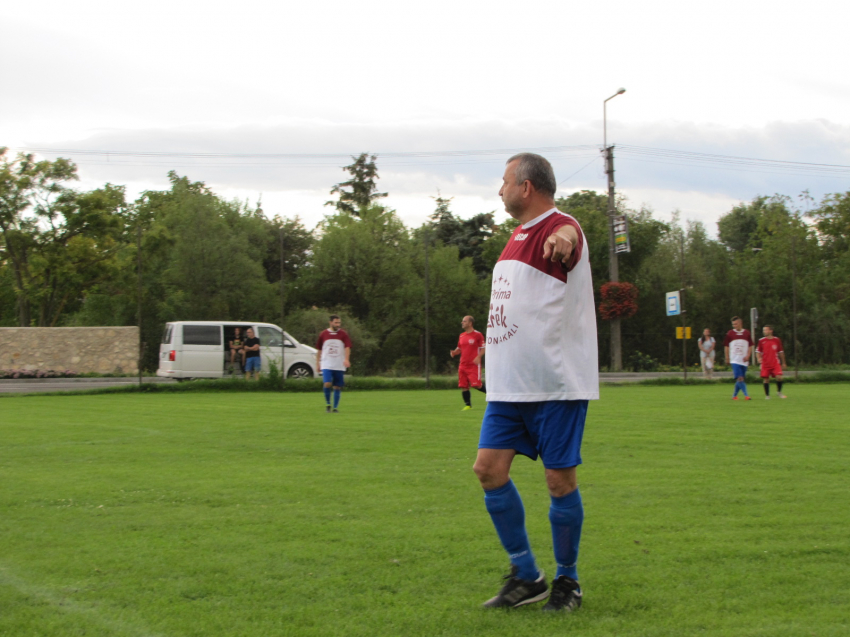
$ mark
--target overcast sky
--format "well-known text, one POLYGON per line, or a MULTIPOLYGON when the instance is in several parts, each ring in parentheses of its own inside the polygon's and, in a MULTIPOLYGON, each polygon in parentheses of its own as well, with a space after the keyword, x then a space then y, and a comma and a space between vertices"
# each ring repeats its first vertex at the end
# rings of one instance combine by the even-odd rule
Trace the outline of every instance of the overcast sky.
POLYGON ((713 234, 716 219, 738 202, 776 193, 795 196, 807 188, 815 197, 850 190, 850 170, 698 160, 693 156, 659 157, 647 148, 794 162, 850 166, 850 85, 845 44, 848 3, 811 1, 792 7, 767 1, 718 1, 709 5, 668 1, 626 2, 434 0, 418 5, 386 1, 301 3, 152 0, 143 3, 30 1, 3 3, 0 9, 0 78, 5 93, 0 108, 0 146, 41 150, 45 157, 68 156, 79 163, 82 188, 95 188, 107 181, 126 185, 131 196, 145 189, 166 189, 169 169, 205 182, 224 197, 262 201, 267 215, 301 216, 310 228, 322 218, 332 185, 345 179, 346 157, 365 151, 379 154, 380 186, 406 223, 418 226, 432 210, 438 189, 461 217, 493 210, 506 217, 497 194, 505 159, 512 150, 539 149, 552 160, 563 195, 579 189, 606 190, 602 159, 602 102, 623 86, 627 92, 608 102, 608 142, 615 144, 617 187, 632 207, 649 206, 664 220, 677 208, 684 218, 702 221, 713 234), (314 155, 310 157, 233 157, 246 154, 314 155), (119 155, 123 152, 184 153, 170 156, 119 155), (109 156, 73 154, 85 150, 113 151, 109 156), (446 155, 445 151, 503 151, 446 155))

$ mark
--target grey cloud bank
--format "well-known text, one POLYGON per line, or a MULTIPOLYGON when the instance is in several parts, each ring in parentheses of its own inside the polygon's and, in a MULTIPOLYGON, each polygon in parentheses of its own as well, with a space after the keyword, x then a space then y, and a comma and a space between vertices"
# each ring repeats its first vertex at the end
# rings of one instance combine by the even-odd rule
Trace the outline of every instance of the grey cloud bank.
MULTIPOLYGON (((347 175, 339 169, 361 151, 377 153, 382 187, 398 195, 433 194, 438 187, 447 195, 491 196, 501 176, 501 167, 511 151, 537 149, 551 159, 563 189, 605 189, 605 179, 600 153, 601 130, 593 126, 576 126, 563 121, 542 119, 517 122, 485 121, 407 122, 392 124, 343 124, 308 121, 269 126, 98 131, 87 139, 43 145, 45 156, 69 156, 79 163, 86 178, 121 183, 125 181, 163 181, 166 173, 173 169, 192 178, 233 188, 264 191, 311 191, 326 193, 347 175), (195 154, 167 156, 74 155, 70 150, 195 154), (437 153, 446 151, 492 151, 478 154, 392 156, 386 153, 437 153), (302 155, 270 158, 272 154, 302 155)), ((815 194, 847 190, 850 171, 833 175, 793 168, 712 163, 648 155, 641 149, 656 148, 729 156, 850 166, 850 127, 823 121, 779 122, 760 127, 735 128, 674 122, 624 125, 609 121, 609 143, 615 144, 617 187, 626 189, 690 191, 741 199, 778 192, 793 195, 806 188, 815 194)))

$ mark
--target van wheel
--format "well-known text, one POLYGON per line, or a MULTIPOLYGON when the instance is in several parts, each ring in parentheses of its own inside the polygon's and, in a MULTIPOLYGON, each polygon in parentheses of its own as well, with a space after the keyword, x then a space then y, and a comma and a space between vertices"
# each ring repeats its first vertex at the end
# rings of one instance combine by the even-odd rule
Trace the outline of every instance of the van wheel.
POLYGON ((313 377, 313 371, 307 364, 299 363, 290 368, 288 375, 289 378, 309 378, 313 377))

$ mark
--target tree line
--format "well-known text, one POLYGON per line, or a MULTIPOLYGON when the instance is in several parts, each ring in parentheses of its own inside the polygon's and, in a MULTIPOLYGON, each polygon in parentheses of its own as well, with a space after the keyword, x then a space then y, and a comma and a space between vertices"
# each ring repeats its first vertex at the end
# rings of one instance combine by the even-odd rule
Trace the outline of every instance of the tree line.
MULTIPOLYGON (((420 374, 424 366, 426 266, 430 306, 432 371, 448 371, 448 350, 455 346, 462 316, 473 314, 478 330, 485 331, 489 309, 490 273, 516 224, 510 219, 497 225, 492 211, 461 219, 451 211, 451 198, 436 194, 431 219, 415 229, 405 225, 394 210, 381 203, 376 156, 363 153, 344 169, 350 178, 331 187, 326 218, 310 231, 298 217, 265 216, 259 204, 224 200, 203 183, 169 172, 170 189, 146 192, 129 202, 123 186, 108 184, 87 193, 73 188, 78 168, 67 159, 37 161, 30 155, 0 152, 0 326, 99 326, 136 325, 141 313, 144 368, 155 370, 162 327, 171 320, 252 320, 280 323, 298 339, 312 345, 331 311, 341 314, 354 342, 354 373, 420 374)), ((683 288, 688 323, 696 334, 707 326, 717 335, 727 331, 731 315, 747 315, 751 306, 782 337, 791 361, 795 351, 792 334, 796 301, 798 363, 805 364, 850 363, 850 191, 815 202, 809 197, 759 196, 720 217, 715 240, 699 222, 659 221, 648 208, 632 209, 622 199, 617 206, 628 219, 632 252, 620 256, 620 279, 638 287, 637 313, 622 322, 623 366, 637 368, 681 362, 681 347, 675 340, 676 319, 666 317, 665 292, 683 288)), ((578 218, 587 237, 597 299, 608 272, 607 197, 590 190, 557 199, 557 208, 578 218)), ((598 317, 601 366, 610 360, 608 322, 598 317)), ((696 346, 690 346, 689 364, 698 361, 696 346)))

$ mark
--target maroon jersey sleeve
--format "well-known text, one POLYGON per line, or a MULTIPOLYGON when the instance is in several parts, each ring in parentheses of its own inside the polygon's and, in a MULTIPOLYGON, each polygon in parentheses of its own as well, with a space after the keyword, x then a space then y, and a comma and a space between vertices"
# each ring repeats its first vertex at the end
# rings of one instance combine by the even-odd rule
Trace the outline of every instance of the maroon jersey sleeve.
POLYGON ((562 227, 568 225, 573 227, 577 230, 578 241, 577 245, 573 246, 573 250, 566 264, 562 264, 563 269, 568 273, 573 269, 580 259, 584 248, 584 237, 580 226, 576 220, 571 217, 562 214, 554 213, 551 218, 552 220, 550 229, 546 234, 545 239, 562 227))
POLYGON ((323 330, 320 334, 317 341, 316 348, 316 349, 321 350, 324 342, 326 339, 326 330, 323 330))
POLYGON ((351 348, 351 341, 349 335, 344 330, 340 330, 340 335, 345 347, 347 348, 351 348))

